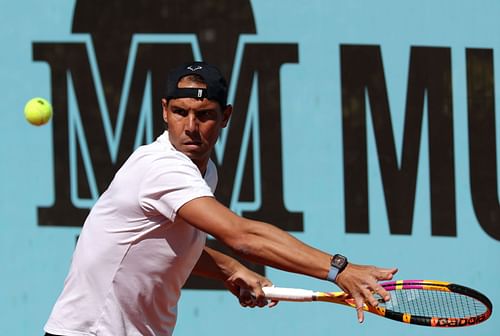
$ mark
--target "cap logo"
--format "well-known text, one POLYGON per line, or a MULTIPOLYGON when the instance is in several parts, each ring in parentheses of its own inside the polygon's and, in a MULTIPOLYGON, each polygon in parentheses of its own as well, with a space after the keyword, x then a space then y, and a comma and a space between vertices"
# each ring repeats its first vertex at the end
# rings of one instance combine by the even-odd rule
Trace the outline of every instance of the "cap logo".
POLYGON ((196 71, 202 69, 202 67, 200 66, 189 66, 186 68, 192 71, 196 71))

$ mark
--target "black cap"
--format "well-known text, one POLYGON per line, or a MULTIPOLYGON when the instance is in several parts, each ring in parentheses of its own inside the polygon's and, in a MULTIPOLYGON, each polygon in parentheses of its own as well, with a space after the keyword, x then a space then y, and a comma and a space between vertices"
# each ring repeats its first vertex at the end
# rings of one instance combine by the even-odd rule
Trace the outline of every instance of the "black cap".
POLYGON ((227 104, 227 94, 228 90, 226 81, 218 69, 214 66, 204 62, 191 62, 174 69, 169 72, 167 82, 167 92, 166 99, 185 98, 185 97, 196 98, 205 98, 219 102, 222 108, 225 108, 227 104), (207 87, 206 89, 200 88, 178 88, 178 83, 180 79, 189 75, 198 75, 203 78, 206 83, 207 87))

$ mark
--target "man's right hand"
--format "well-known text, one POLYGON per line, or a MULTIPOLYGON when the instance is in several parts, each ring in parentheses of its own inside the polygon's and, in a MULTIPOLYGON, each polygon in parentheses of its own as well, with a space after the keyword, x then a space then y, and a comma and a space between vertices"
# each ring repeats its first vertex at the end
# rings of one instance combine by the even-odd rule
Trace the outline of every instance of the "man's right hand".
POLYGON ((378 305, 378 301, 374 296, 375 293, 381 296, 385 302, 390 300, 390 294, 377 282, 383 280, 391 280, 397 271, 397 268, 380 268, 373 266, 358 265, 349 263, 345 269, 337 276, 336 281, 337 285, 344 291, 352 296, 355 300, 358 320, 361 323, 364 319, 363 305, 366 303, 375 307, 378 305))

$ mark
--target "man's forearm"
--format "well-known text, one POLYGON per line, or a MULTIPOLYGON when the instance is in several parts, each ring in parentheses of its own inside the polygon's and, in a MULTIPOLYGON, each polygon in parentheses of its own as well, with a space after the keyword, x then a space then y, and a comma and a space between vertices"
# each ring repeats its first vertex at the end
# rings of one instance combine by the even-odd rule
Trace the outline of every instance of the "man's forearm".
POLYGON ((327 253, 308 245, 297 239, 292 235, 270 224, 252 220, 245 220, 245 228, 244 233, 239 235, 236 252, 245 258, 259 264, 263 264, 284 270, 290 272, 299 273, 315 277, 321 279, 326 279, 330 267, 331 255, 327 253))

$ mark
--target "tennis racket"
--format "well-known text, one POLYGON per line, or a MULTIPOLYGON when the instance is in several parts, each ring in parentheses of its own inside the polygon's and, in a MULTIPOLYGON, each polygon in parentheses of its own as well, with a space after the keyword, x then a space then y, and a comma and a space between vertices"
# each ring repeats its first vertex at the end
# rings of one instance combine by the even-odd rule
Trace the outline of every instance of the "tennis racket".
MULTIPOLYGON (((467 287, 447 282, 427 280, 400 280, 380 283, 391 295, 391 301, 385 302, 376 293, 379 303, 377 307, 365 304, 363 309, 379 316, 406 323, 432 327, 462 327, 475 325, 485 321, 489 318, 492 312, 492 303, 486 296, 475 290, 467 287)), ((298 302, 319 301, 346 305, 355 308, 355 301, 349 294, 342 292, 321 292, 303 289, 272 287, 264 287, 263 290, 267 299, 282 301, 294 301, 298 302)))

